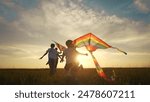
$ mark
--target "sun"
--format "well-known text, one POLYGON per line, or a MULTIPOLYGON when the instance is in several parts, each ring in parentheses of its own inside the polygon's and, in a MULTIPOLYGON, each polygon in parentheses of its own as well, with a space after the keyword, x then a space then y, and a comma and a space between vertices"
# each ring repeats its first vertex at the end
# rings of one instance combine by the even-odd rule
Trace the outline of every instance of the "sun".
POLYGON ((79 55, 77 57, 77 62, 78 60, 80 64, 86 63, 85 60, 85 56, 79 55))
POLYGON ((90 58, 88 57, 90 56, 79 55, 78 54, 77 59, 81 65, 82 64, 85 68, 86 66, 86 68, 91 66, 91 62, 92 62, 90 58))

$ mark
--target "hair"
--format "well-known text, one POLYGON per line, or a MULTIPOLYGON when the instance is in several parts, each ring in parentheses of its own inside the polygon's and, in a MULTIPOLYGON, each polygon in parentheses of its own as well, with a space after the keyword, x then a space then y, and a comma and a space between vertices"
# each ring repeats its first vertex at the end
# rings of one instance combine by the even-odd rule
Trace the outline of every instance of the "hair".
POLYGON ((52 47, 50 48, 54 48, 55 46, 56 45, 52 43, 50 46, 52 47))
POLYGON ((67 47, 73 47, 73 43, 72 42, 74 41, 70 40, 67 40, 66 43, 67 47))

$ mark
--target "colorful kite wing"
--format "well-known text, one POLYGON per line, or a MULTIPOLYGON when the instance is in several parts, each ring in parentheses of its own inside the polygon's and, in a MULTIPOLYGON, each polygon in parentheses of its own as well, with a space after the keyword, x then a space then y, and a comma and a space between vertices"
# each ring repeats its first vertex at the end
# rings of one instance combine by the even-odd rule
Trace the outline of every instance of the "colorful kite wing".
POLYGON ((86 34, 78 38, 73 41, 74 45, 79 48, 85 46, 86 45, 88 50, 92 52, 96 50, 97 49, 104 49, 111 48, 116 49, 121 52, 125 54, 126 56, 127 54, 127 53, 121 50, 116 47, 113 47, 108 44, 101 39, 97 37, 93 34, 91 33, 87 33, 89 34, 86 34))
POLYGON ((105 42, 91 33, 89 33, 87 34, 82 36, 74 40, 74 42, 73 42, 76 47, 82 47, 86 45, 88 50, 92 52, 93 51, 94 51, 99 48, 102 49, 110 48, 112 47, 105 42))

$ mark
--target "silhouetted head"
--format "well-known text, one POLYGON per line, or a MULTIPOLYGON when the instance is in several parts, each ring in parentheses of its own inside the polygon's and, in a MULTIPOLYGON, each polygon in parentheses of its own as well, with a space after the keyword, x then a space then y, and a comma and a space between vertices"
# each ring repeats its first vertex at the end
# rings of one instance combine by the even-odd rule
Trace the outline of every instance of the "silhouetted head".
POLYGON ((51 46, 51 48, 54 48, 55 46, 56 45, 52 43, 51 46))
POLYGON ((67 40, 66 42, 66 46, 69 47, 73 47, 74 45, 73 46, 73 41, 71 40, 67 40))
POLYGON ((56 47, 55 50, 58 50, 56 47))

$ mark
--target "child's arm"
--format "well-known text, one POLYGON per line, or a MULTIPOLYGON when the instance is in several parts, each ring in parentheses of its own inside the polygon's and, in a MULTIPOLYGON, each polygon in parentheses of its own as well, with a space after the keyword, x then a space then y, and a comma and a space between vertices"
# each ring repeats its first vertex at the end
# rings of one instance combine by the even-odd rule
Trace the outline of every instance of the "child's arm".
POLYGON ((65 55, 64 52, 61 58, 60 62, 63 62, 64 60, 65 55))
POLYGON ((88 56, 87 52, 86 54, 85 52, 84 54, 77 51, 77 53, 81 55, 85 55, 88 56))
POLYGON ((43 56, 38 59, 42 59, 48 52, 48 49, 43 55, 43 56))

